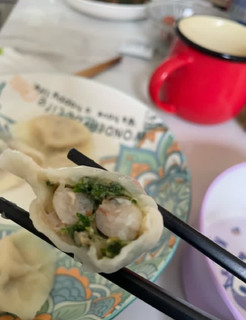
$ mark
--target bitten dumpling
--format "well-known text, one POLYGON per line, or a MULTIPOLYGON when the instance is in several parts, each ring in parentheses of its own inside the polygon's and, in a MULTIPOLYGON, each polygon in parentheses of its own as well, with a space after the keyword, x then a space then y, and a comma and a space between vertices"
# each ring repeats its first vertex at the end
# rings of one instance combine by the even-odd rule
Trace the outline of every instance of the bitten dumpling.
POLYGON ((49 293, 52 288, 55 274, 55 262, 56 260, 55 251, 37 237, 24 230, 20 230, 0 240, 0 250, 1 254, 0 263, 0 312, 7 312, 15 314, 23 320, 29 320, 33 319, 48 297, 49 293))
POLYGON ((37 197, 30 205, 30 216, 34 224, 35 228, 47 236, 61 251, 73 253, 76 260, 82 262, 85 271, 111 273, 131 263, 143 253, 153 248, 159 240, 163 230, 163 220, 154 200, 146 194, 139 184, 130 177, 117 173, 109 172, 99 169, 82 166, 54 169, 45 169, 40 167, 29 157, 17 151, 7 150, 0 156, 0 167, 26 180, 32 187, 37 197))

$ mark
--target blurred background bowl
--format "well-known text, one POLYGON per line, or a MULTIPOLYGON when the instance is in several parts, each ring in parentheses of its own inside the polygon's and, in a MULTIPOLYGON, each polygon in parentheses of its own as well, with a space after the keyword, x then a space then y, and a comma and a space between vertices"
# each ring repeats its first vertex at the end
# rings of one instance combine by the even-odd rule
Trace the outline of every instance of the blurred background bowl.
MULTIPOLYGON (((241 259, 246 261, 246 196, 246 163, 241 163, 226 170, 215 179, 208 189, 204 198, 202 205, 199 226, 199 230, 208 237, 241 259)), ((193 304, 224 320, 246 320, 246 285, 241 281, 201 254, 194 249, 188 248, 184 255, 182 274, 185 292, 187 299, 193 304)))
POLYGON ((122 3, 121 0, 115 0, 115 2, 108 0, 109 1, 91 0, 66 0, 67 4, 71 6, 74 9, 84 14, 97 18, 115 21, 128 21, 141 20, 146 18, 146 5, 145 0, 141 1, 139 0, 139 4, 134 3, 135 0, 131 1, 128 3, 122 3))
POLYGON ((150 28, 152 40, 158 49, 165 51, 164 47, 168 47, 171 43, 174 37, 175 33, 175 26, 176 20, 181 18, 186 17, 197 14, 218 16, 223 17, 227 17, 227 13, 223 10, 213 7, 211 3, 204 0, 159 0, 150 2, 147 6, 147 17, 150 23, 150 28))
POLYGON ((232 0, 210 0, 210 2, 216 6, 221 8, 226 9, 228 8, 232 0))

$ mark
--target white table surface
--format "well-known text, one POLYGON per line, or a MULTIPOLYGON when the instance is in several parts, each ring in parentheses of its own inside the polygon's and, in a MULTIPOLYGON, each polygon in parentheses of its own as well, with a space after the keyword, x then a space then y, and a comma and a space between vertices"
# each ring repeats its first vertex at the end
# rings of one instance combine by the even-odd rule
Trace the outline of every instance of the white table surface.
MULTIPOLYGON (((44 63, 33 66, 33 71, 54 71, 71 73, 116 56, 121 43, 125 41, 142 41, 153 43, 147 20, 136 22, 115 22, 95 19, 77 12, 70 8, 61 0, 19 0, 6 23, 0 32, 0 46, 8 46, 42 59, 44 63)), ((183 151, 187 158, 192 180, 192 204, 189 221, 191 225, 196 226, 203 197, 208 187, 215 177, 230 166, 246 161, 246 138, 245 133, 234 119, 220 125, 199 125, 188 122, 156 109, 150 100, 147 89, 149 78, 156 66, 161 62, 165 55, 164 51, 155 55, 153 59, 147 60, 125 56, 119 65, 97 76, 95 80, 99 82, 116 88, 146 103, 150 108, 155 110, 172 131, 177 138, 183 151)), ((181 261, 185 251, 185 244, 181 242, 175 256, 158 279, 156 283, 179 297, 185 298, 182 284, 181 271, 182 265, 181 261)), ((155 320, 160 319, 164 320, 171 319, 138 299, 115 318, 119 320, 140 319, 144 320, 151 319, 155 320)), ((25 66, 18 65, 15 72, 25 72, 25 66)))

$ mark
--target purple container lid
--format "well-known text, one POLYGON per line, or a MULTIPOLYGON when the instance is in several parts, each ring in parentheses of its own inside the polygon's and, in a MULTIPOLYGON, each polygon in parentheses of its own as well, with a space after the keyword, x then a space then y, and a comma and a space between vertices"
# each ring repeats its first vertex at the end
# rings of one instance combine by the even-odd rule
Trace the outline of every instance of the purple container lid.
MULTIPOLYGON (((241 257, 246 259, 246 237, 246 163, 241 163, 226 170, 215 179, 209 187, 202 203, 198 229, 204 234, 221 245, 233 253, 237 254, 236 250, 240 247, 241 257), (219 237, 214 237, 217 232, 219 237), (244 241, 240 243, 243 236, 244 241)), ((212 261, 191 247, 188 247, 183 258, 183 266, 182 273, 185 292, 188 300, 198 307, 216 316, 226 320, 246 320, 246 286, 235 277, 230 274, 219 267, 212 261), (242 294, 238 294, 238 287, 242 288, 242 294)))

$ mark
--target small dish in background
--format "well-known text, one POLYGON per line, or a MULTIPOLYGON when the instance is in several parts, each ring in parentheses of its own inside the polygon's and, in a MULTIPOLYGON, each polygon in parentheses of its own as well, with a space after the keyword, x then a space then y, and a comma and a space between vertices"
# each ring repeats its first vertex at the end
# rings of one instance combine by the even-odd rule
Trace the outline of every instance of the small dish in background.
POLYGON ((174 37, 175 33, 175 28, 176 20, 181 18, 186 17, 197 14, 218 16, 223 17, 227 16, 226 12, 219 9, 214 8, 211 4, 204 1, 198 0, 159 0, 151 2, 147 5, 147 18, 149 19, 150 23, 151 36, 157 44, 158 49, 164 46, 170 45, 174 37))
POLYGON ((145 19, 146 17, 146 3, 134 4, 119 3, 109 2, 97 0, 66 0, 67 3, 74 9, 80 12, 93 17, 102 19, 118 21, 131 21, 145 19))
MULTIPOLYGON (((228 169, 216 178, 209 188, 202 203, 199 231, 233 254, 246 262, 246 199, 245 195, 246 191, 246 163, 242 163, 228 169)), ((210 260, 193 249, 188 248, 183 263, 183 279, 185 291, 188 300, 193 304, 224 320, 246 320, 246 285, 234 276, 210 260)))

